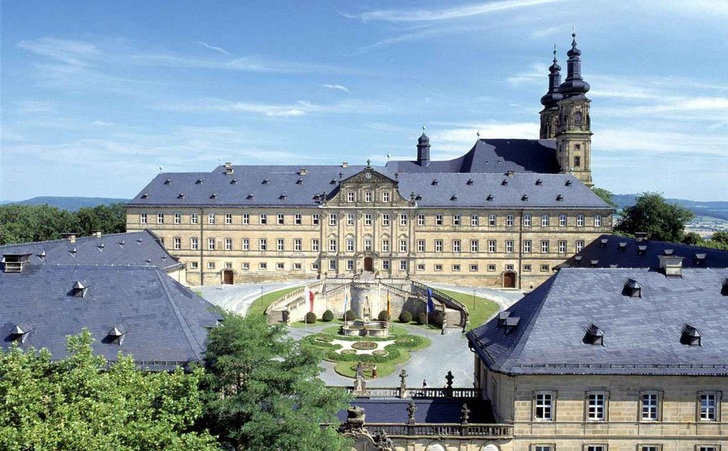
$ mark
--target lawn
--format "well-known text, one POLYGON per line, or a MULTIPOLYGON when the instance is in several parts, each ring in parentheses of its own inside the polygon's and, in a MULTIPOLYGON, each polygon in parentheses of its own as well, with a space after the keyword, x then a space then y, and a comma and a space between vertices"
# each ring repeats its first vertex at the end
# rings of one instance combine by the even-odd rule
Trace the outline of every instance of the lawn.
POLYGON ((453 291, 449 290, 437 289, 457 300, 466 306, 470 314, 469 321, 469 325, 470 329, 474 328, 479 326, 494 315, 499 311, 499 304, 485 298, 466 293, 453 291))
POLYGON ((255 300, 250 306, 246 314, 250 316, 255 315, 262 315, 265 311, 268 306, 281 297, 301 287, 291 287, 267 293, 255 300))

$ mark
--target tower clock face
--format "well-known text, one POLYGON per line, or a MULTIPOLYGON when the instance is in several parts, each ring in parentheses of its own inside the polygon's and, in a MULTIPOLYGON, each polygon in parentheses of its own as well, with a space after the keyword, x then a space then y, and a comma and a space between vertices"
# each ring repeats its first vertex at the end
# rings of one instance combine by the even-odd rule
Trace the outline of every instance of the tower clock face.
POLYGON ((366 173, 365 176, 365 178, 370 179, 372 177, 371 173, 366 173))

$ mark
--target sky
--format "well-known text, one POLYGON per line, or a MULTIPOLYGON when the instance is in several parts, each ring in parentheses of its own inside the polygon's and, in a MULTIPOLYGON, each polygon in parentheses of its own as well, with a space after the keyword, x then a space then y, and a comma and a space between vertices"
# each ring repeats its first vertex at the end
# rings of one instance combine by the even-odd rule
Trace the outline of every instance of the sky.
POLYGON ((728 201, 728 0, 636 0, 621 2, 598 0, 391 1, 332 0, 290 1, 221 1, 172 0, 77 1, 4 0, 0 4, 0 200, 21 200, 39 196, 134 197, 158 172, 209 172, 222 162, 237 164, 365 164, 383 165, 388 158, 415 160, 417 139, 425 125, 435 160, 454 158, 470 150, 479 135, 484 138, 538 138, 540 99, 546 92, 554 44, 565 79, 567 52, 575 29, 582 54, 582 75, 591 86, 592 172, 595 185, 619 194, 660 191, 667 198, 728 201))

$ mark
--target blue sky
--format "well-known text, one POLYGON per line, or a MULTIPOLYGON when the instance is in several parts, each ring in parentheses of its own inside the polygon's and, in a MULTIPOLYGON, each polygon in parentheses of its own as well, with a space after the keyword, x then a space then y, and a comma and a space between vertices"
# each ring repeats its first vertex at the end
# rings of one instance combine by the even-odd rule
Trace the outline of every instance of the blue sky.
POLYGON ((593 177, 596 185, 618 193, 657 191, 667 196, 703 200, 728 200, 728 1, 697 1, 506 0, 479 2, 383 1, 109 1, 20 1, 1 2, 1 107, 0 200, 19 200, 42 195, 132 197, 160 171, 210 171, 220 162, 239 164, 282 164, 385 163, 387 153, 394 159, 414 159, 421 126, 426 124, 434 159, 449 159, 470 150, 479 129, 482 137, 538 138, 539 99, 545 92, 554 43, 563 69, 574 25, 582 55, 582 73, 592 87, 593 177))

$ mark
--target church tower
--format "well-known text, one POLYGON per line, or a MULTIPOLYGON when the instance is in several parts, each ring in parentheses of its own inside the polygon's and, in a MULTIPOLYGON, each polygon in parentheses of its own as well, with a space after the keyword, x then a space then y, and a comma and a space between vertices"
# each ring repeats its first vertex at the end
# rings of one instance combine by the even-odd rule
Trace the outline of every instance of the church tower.
POLYGON ((577 47, 574 32, 571 49, 567 53, 567 76, 565 80, 557 89, 562 98, 557 102, 557 122, 555 136, 557 147, 557 157, 561 173, 572 174, 589 187, 593 186, 590 167, 591 163, 591 139, 592 133, 590 129, 590 101, 585 95, 591 87, 581 76, 581 63, 580 58, 581 52, 577 47))
POLYGON ((553 62, 549 69, 549 83, 548 92, 541 98, 541 102, 544 108, 540 113, 540 139, 554 139, 556 135, 556 131, 558 118, 558 103, 563 97, 559 92, 559 87, 561 82, 560 67, 557 62, 556 53, 556 46, 554 46, 554 53, 553 62))

